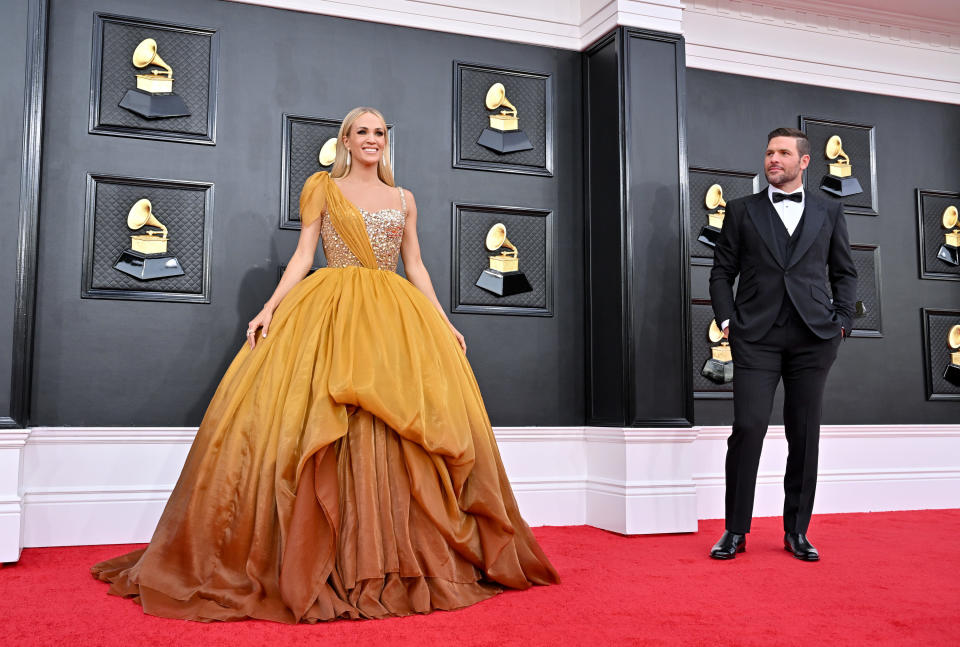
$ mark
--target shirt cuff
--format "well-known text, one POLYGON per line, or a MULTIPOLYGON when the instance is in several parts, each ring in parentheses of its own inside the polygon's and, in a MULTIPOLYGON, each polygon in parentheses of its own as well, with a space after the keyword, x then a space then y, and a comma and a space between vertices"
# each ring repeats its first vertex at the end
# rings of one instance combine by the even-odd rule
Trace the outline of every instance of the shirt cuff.
POLYGON ((727 319, 722 322, 720 327, 721 331, 727 328, 728 328, 730 320, 728 319, 727 319))

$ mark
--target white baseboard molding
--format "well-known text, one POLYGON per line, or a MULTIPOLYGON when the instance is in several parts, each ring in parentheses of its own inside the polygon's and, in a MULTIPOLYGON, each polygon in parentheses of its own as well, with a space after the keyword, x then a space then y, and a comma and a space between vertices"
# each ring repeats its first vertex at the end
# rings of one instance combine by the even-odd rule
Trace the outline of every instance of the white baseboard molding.
MULTIPOLYGON (((855 472, 819 471, 814 513, 874 512, 919 509, 946 509, 960 507, 960 469, 947 470, 934 468, 917 470, 864 470, 855 472)), ((695 475, 697 494, 698 516, 702 519, 723 518, 725 486, 723 474, 695 475)), ((777 516, 783 513, 783 472, 758 474, 753 516, 777 516)))
MULTIPOLYGON (((589 525, 624 534, 695 532, 698 519, 723 518, 723 467, 729 427, 698 427, 690 429, 632 429, 588 427, 534 428, 496 428, 495 432, 502 457, 523 515, 530 525, 589 525)), ((176 480, 197 429, 191 428, 40 428, 0 431, 0 561, 17 561, 22 547, 148 542, 176 480)), ((960 425, 823 426, 820 445, 820 466, 815 513, 960 508, 960 425)), ((787 445, 781 427, 771 427, 764 444, 754 512, 756 516, 778 516, 782 509, 782 477, 787 445)))
POLYGON ((531 526, 558 525, 587 525, 587 505, 586 482, 578 476, 570 478, 543 479, 511 478, 511 485, 525 520, 531 526))
POLYGON ((25 547, 141 543, 149 541, 172 490, 172 485, 160 488, 146 489, 104 488, 98 491, 90 489, 82 491, 30 491, 24 495, 24 506, 27 511, 23 539, 25 547))
MULTIPOLYGON (((960 425, 830 425, 821 428, 817 493, 813 513, 864 512, 921 509, 958 508, 960 502, 960 425)), ((697 514, 700 519, 724 518, 724 461, 729 427, 702 427, 696 445, 693 480, 697 483, 697 514)), ((783 480, 787 451, 783 426, 771 426, 765 439, 758 478, 754 509, 754 516, 776 516, 782 514, 783 498, 783 480)))

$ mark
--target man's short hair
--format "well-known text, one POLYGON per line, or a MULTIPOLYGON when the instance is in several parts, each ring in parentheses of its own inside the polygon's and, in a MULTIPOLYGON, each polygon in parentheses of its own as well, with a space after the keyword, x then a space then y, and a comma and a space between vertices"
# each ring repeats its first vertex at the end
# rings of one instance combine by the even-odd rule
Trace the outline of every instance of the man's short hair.
POLYGON ((793 128, 786 128, 782 127, 771 131, 768 135, 768 142, 776 137, 793 137, 796 141, 797 149, 800 156, 809 155, 811 150, 810 142, 805 133, 800 130, 793 128))

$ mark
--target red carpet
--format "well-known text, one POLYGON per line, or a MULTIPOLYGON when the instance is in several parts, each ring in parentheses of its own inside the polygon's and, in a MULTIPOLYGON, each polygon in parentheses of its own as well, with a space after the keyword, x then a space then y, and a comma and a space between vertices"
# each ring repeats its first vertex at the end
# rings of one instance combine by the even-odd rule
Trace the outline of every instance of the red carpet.
POLYGON ((799 645, 960 645, 960 510, 814 516, 810 537, 823 556, 820 563, 802 563, 782 550, 780 518, 756 519, 746 552, 731 562, 715 562, 706 555, 722 530, 722 521, 701 521, 699 534, 625 537, 586 527, 547 527, 534 531, 564 579, 560 586, 505 593, 468 609, 404 618, 292 626, 253 621, 210 625, 145 616, 133 602, 106 595, 107 586, 88 575, 89 565, 129 549, 125 546, 26 549, 19 563, 0 568, 0 646, 182 645, 275 647, 281 645, 492 645, 799 645))

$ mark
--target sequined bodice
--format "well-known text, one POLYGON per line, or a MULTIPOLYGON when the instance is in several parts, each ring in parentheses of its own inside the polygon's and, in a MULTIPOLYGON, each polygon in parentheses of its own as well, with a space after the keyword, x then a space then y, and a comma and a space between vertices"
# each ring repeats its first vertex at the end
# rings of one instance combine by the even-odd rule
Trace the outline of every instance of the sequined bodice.
MULTIPOLYGON (((402 209, 383 209, 371 212, 358 208, 364 220, 365 226, 380 270, 396 271, 405 222, 405 200, 401 189, 402 209)), ((362 265, 336 231, 327 212, 322 213, 321 235, 324 252, 328 267, 333 268, 362 265)))

